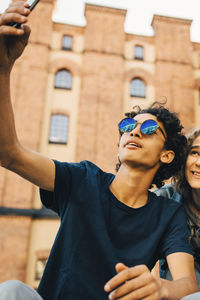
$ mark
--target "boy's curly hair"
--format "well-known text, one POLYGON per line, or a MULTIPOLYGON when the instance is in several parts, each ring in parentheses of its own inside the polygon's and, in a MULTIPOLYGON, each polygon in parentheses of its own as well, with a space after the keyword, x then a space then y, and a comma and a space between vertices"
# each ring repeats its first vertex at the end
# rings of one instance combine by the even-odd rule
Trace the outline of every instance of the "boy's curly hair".
MULTIPOLYGON (((184 161, 184 154, 187 141, 185 136, 182 132, 183 127, 176 113, 170 111, 162 105, 166 103, 161 103, 156 100, 149 108, 141 109, 138 105, 133 107, 133 110, 130 112, 125 114, 126 117, 134 118, 136 115, 141 114, 148 113, 156 116, 157 120, 163 124, 167 137, 164 145, 166 150, 170 150, 174 151, 175 155, 173 161, 169 164, 162 164, 155 176, 152 182, 152 186, 154 183, 158 188, 164 185, 164 180, 168 179, 173 176, 175 176, 179 172, 184 161)), ((116 164, 116 169, 118 172, 119 166, 120 168, 121 163, 116 164)))

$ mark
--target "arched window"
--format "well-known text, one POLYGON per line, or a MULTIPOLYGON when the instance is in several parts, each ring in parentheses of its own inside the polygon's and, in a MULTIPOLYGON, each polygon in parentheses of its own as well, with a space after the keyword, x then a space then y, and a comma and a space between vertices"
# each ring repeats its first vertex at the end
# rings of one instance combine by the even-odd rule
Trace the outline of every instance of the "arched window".
POLYGON ((72 36, 64 35, 62 39, 62 49, 65 50, 72 50, 72 36))
POLYGON ((70 72, 66 70, 60 70, 56 73, 55 78, 55 88, 67 89, 71 89, 72 87, 72 76, 70 72))
POLYGON ((68 143, 67 142, 68 136, 68 129, 69 117, 65 115, 59 114, 53 114, 51 117, 50 129, 49 136, 49 143, 64 144, 68 143))
POLYGON ((136 44, 134 51, 134 58, 139 60, 143 60, 144 59, 143 55, 144 57, 143 48, 144 47, 137 45, 136 44))
POLYGON ((146 86, 143 80, 142 80, 138 78, 134 78, 131 82, 130 87, 130 96, 133 97, 138 97, 145 98, 146 96, 146 86))

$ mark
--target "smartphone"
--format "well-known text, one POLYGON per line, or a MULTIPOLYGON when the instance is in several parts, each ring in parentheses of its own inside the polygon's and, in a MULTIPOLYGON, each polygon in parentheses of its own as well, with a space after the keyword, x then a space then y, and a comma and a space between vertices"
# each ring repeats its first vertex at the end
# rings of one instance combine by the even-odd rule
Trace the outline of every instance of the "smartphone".
MULTIPOLYGON (((29 8, 31 12, 37 4, 38 4, 40 0, 28 0, 24 3, 26 3, 30 6, 27 8, 29 8)), ((8 23, 7 25, 17 28, 20 28, 21 26, 21 24, 13 22, 14 23, 8 23)))

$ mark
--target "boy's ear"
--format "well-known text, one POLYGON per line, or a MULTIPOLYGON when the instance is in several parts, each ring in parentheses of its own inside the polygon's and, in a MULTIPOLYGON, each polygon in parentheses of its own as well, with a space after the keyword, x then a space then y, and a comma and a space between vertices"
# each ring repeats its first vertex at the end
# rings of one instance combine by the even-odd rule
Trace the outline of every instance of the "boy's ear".
POLYGON ((175 156, 175 155, 174 151, 170 150, 163 150, 161 154, 160 159, 161 163, 168 164, 172 162, 175 156))

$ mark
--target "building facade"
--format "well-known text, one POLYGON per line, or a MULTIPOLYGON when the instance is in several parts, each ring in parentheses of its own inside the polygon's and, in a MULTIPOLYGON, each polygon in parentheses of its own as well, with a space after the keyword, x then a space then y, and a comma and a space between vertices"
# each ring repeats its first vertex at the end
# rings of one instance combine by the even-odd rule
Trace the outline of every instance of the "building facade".
MULTIPOLYGON (((187 20, 155 15, 152 22, 155 35, 151 37, 124 33, 125 10, 88 4, 84 7, 87 25, 83 27, 52 22, 52 15, 55 4, 54 0, 41 0, 37 7, 30 16, 30 24, 32 31, 29 44, 21 58, 17 61, 12 74, 12 96, 18 135, 20 140, 24 145, 49 157, 63 161, 77 162, 85 159, 90 160, 98 165, 106 171, 115 172, 115 165, 117 161, 118 134, 117 127, 119 120, 123 118, 124 113, 131 110, 134 105, 147 106, 156 100, 163 101, 167 98, 167 106, 178 113, 186 129, 200 125, 200 44, 190 41, 190 31, 191 21, 187 20)), ((31 184, 15 174, 0 168, 0 282, 10 279, 19 279, 36 288, 40 279, 59 225, 58 217, 41 206, 38 189, 31 184)))

